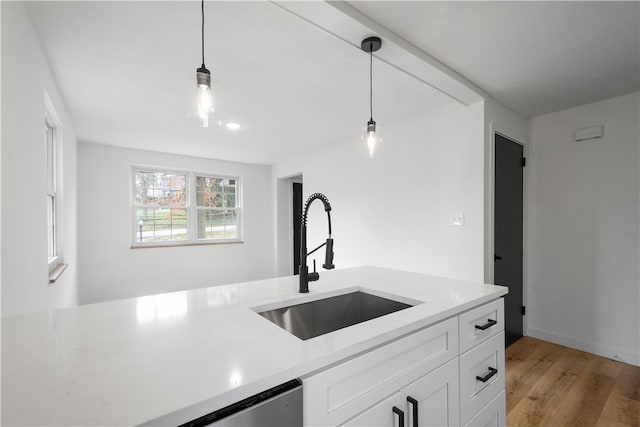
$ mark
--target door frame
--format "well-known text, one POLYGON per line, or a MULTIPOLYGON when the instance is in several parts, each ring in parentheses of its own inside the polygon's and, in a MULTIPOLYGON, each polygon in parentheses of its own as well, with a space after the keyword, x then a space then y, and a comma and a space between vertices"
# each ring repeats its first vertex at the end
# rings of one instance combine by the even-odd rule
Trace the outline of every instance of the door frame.
POLYGON ((292 275, 293 261, 293 215, 292 210, 293 182, 298 182, 303 183, 304 178, 302 172, 300 172, 276 178, 276 198, 275 218, 276 230, 275 234, 276 242, 276 254, 275 258, 276 268, 276 277, 288 276, 292 275))
MULTIPOLYGON (((487 168, 486 174, 485 201, 486 205, 485 214, 489 217, 485 221, 485 283, 494 284, 495 225, 495 139, 496 134, 513 142, 523 147, 523 154, 526 159, 526 165, 523 169, 523 222, 522 226, 523 246, 523 275, 522 279, 523 291, 523 306, 528 307, 529 294, 528 279, 528 262, 527 264, 528 252, 527 250, 528 244, 527 226, 528 222, 528 175, 530 167, 529 151, 528 140, 521 141, 505 132, 496 128, 492 121, 489 125, 489 130, 490 140, 487 149, 485 161, 487 168)), ((523 317, 523 336, 527 336, 528 324, 528 314, 523 317)))

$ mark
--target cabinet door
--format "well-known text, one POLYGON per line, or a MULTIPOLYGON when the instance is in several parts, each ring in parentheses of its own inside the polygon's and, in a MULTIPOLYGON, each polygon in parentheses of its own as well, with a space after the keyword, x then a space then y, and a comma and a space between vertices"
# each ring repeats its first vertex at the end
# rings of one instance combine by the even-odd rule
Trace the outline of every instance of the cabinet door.
POLYGON ((403 425, 407 427, 426 426, 459 426, 459 402, 458 357, 418 379, 383 401, 375 405, 346 423, 345 426, 400 426, 400 415, 393 411, 394 406, 404 414, 403 425), (417 410, 417 421, 414 417, 414 410, 417 410), (408 398, 413 399, 417 403, 411 403, 408 398))
POLYGON ((401 397, 404 401, 403 409, 407 415, 406 427, 429 426, 459 426, 459 391, 458 358, 455 358, 446 364, 417 380, 400 391, 401 397), (417 408, 417 420, 413 418, 417 408), (412 404, 411 399, 416 402, 412 404))
POLYGON ((506 408, 505 391, 503 390, 499 395, 469 421, 464 427, 502 427, 506 426, 506 408))
POLYGON ((343 424, 343 426, 378 427, 398 427, 402 425, 408 427, 406 423, 406 406, 399 393, 395 393, 390 397, 375 405, 356 417, 343 424), (394 406, 405 414, 399 414, 393 411, 394 406), (399 420, 402 416, 402 422, 399 420))
POLYGON ((340 425, 352 419, 400 390, 407 385, 452 359, 458 354, 458 318, 454 317, 416 332, 390 343, 332 367, 309 377, 303 378, 304 426, 331 426, 340 425))

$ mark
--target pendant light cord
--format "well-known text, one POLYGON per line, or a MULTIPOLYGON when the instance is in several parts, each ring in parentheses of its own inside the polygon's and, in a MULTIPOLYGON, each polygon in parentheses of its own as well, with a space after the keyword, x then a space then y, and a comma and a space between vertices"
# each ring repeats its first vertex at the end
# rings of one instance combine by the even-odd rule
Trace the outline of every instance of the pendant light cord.
POLYGON ((202 50, 202 67, 205 68, 204 51, 204 0, 202 0, 201 3, 201 13, 202 17, 201 32, 201 38, 202 44, 201 42, 202 50))
POLYGON ((372 48, 370 48, 370 110, 371 116, 370 120, 373 121, 372 104, 373 93, 372 78, 372 48))

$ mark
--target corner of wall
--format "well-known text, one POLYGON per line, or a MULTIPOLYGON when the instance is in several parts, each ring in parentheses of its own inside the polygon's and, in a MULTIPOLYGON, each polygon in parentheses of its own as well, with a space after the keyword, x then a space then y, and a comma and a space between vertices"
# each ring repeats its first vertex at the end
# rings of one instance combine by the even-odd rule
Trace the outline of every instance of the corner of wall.
POLYGON ((527 313, 530 334, 553 342, 636 364, 640 358, 640 273, 638 261, 640 257, 640 115, 640 95, 636 92, 535 117, 528 121, 531 138, 530 187, 528 205, 528 268, 525 273, 529 284, 530 309, 527 313), (574 137, 575 129, 604 124, 604 136, 597 141, 575 142, 574 137))
POLYGON ((73 306, 77 302, 76 253, 76 157, 77 143, 74 131, 28 12, 25 2, 2 2, 2 94, 2 233, 2 316, 73 306), (47 262, 46 201, 26 193, 24 188, 46 188, 45 146, 42 142, 42 129, 45 117, 45 90, 50 97, 60 119, 61 149, 62 156, 59 177, 63 185, 61 202, 64 215, 61 228, 65 259, 69 267, 55 284, 49 284, 47 262), (21 185, 9 185, 17 182, 21 185))

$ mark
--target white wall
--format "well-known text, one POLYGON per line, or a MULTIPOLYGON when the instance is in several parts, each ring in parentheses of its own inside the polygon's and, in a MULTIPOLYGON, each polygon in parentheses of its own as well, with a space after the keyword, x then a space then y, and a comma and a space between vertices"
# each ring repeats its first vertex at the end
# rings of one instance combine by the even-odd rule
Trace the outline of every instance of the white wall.
POLYGON ((79 190, 78 197, 79 241, 79 300, 80 304, 266 278, 275 275, 270 253, 272 245, 273 214, 269 182, 270 167, 120 148, 97 144, 79 143, 79 190), (153 248, 131 249, 132 232, 130 190, 130 165, 142 165, 164 167, 215 173, 239 174, 243 184, 244 243, 153 248))
POLYGON ((636 364, 640 364, 640 310, 639 193, 640 97, 635 93, 538 117, 532 118, 529 163, 528 277, 529 289, 528 333, 533 336, 636 364), (594 142, 573 142, 573 134, 576 129, 604 124, 604 138, 594 142))
POLYGON ((2 316, 69 306, 76 304, 77 263, 76 256, 76 160, 77 144, 73 129, 23 2, 2 2, 2 243, 2 316), (58 194, 59 236, 64 246, 64 260, 69 266, 55 284, 48 283, 46 203, 46 147, 44 142, 45 90, 49 96, 60 120, 58 194))
MULTIPOLYGON (((483 157, 484 142, 483 102, 468 107, 450 104, 388 126, 384 131, 385 142, 381 158, 372 160, 365 158, 356 128, 356 138, 301 157, 281 162, 273 167, 274 184, 277 178, 303 174, 304 199, 314 192, 321 192, 327 195, 332 205, 333 234, 335 239, 335 263, 338 268, 366 264, 479 281, 483 280, 483 157), (462 228, 449 225, 449 213, 461 210, 465 213, 465 224, 462 228)), ((326 235, 326 216, 320 202, 312 204, 309 222, 309 249, 321 243, 326 235)), ((278 253, 278 274, 288 274, 290 266, 282 259, 282 246, 288 244, 282 223, 276 220, 277 235, 274 253, 278 253)), ((286 198, 275 189, 279 207, 286 198)), ((324 254, 321 249, 317 258, 321 266, 324 254)))

